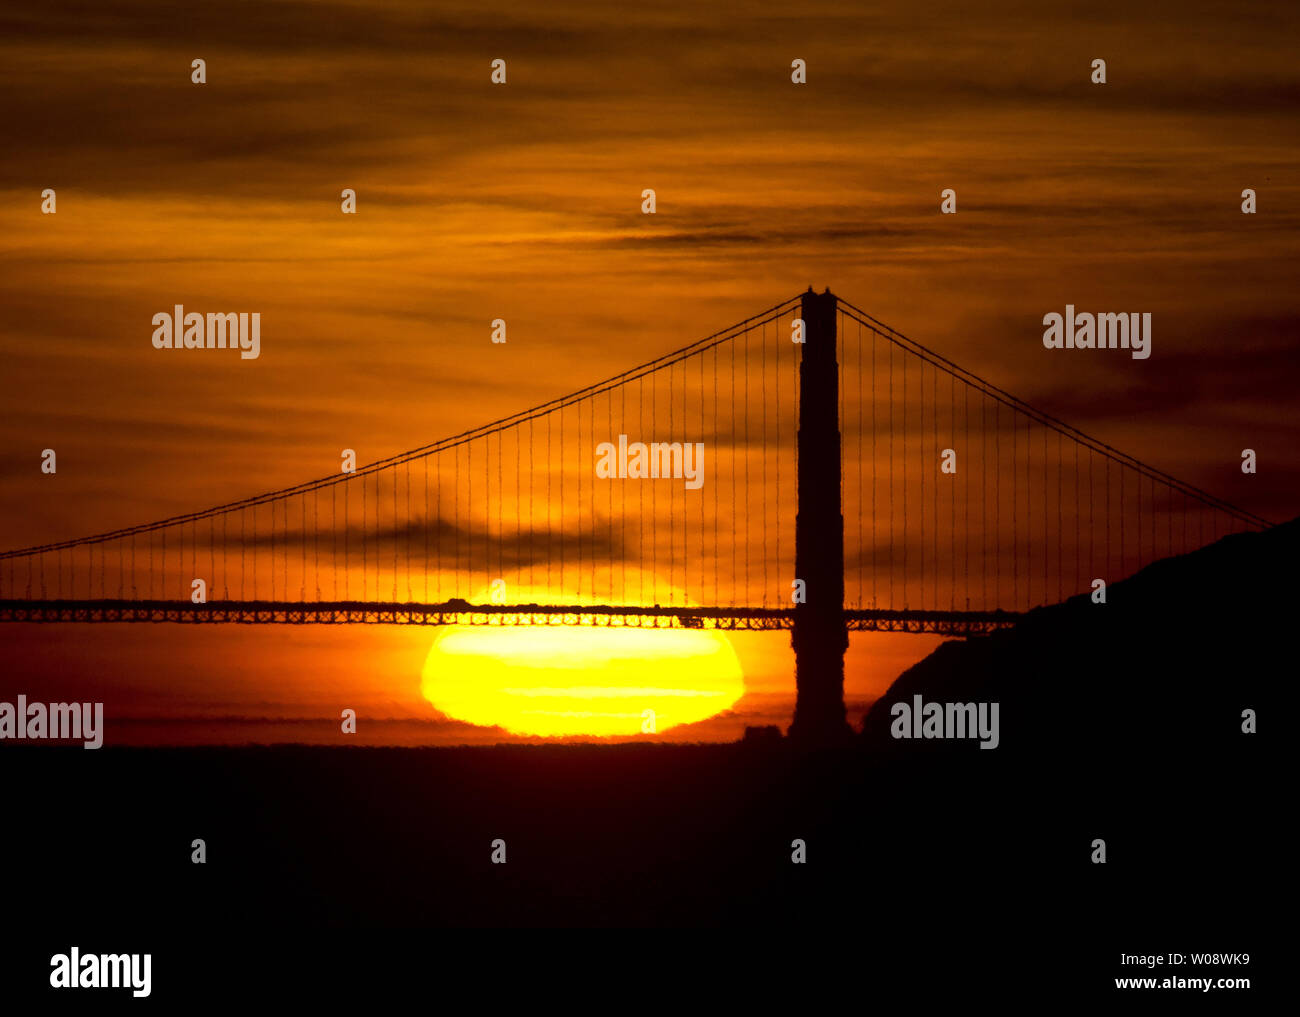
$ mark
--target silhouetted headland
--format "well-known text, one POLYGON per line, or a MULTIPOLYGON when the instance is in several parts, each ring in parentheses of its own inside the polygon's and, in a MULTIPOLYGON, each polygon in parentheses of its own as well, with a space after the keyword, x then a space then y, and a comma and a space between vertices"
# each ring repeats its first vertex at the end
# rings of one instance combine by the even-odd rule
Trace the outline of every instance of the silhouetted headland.
POLYGON ((860 742, 871 751, 914 756, 947 752, 983 754, 976 740, 893 738, 897 703, 999 703, 999 745, 990 755, 1032 766, 1073 763, 1087 770, 1132 766, 1141 761, 1171 764, 1187 758, 1239 758, 1257 746, 1242 730, 1244 710, 1266 715, 1285 673, 1296 666, 1295 620, 1300 602, 1295 580, 1300 544, 1300 519, 1266 531, 1235 534, 1192 553, 1155 562, 1131 577, 1106 586, 1104 604, 1085 594, 1033 611, 1015 628, 946 644, 902 674, 866 714, 860 742))

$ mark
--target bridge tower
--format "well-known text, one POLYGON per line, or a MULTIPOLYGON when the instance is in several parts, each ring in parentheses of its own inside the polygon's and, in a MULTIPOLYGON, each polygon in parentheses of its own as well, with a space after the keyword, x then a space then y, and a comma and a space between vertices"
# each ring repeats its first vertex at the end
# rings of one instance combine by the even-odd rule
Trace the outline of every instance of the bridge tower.
POLYGON ((795 534, 796 578, 805 581, 806 603, 795 603, 792 643, 795 654, 797 695, 794 720, 789 731, 790 737, 809 744, 835 744, 851 736, 843 695, 844 655, 849 643, 844 607, 844 528, 841 497, 841 448, 837 346, 837 298, 828 290, 819 296, 811 288, 802 296, 801 315, 804 322, 804 342, 801 348, 798 441, 798 500, 795 534))

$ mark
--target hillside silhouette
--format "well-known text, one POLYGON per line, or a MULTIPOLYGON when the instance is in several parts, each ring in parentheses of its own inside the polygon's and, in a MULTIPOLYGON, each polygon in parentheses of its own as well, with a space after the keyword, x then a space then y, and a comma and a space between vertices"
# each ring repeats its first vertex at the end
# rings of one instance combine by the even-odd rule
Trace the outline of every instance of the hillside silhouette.
POLYGON ((1194 757, 1232 760, 1254 751, 1254 737, 1242 733, 1243 710, 1265 713, 1283 673, 1295 667, 1294 623, 1300 603, 1294 579, 1300 548, 1300 518, 1266 531, 1235 534, 1191 553, 1154 562, 1131 577, 1107 586, 1105 604, 1094 603, 1089 593, 1032 611, 1014 628, 963 641, 948 642, 900 676, 865 715, 860 742, 871 752, 915 754, 958 753, 997 754, 1017 763, 1077 766, 1084 773, 1194 757), (992 752, 978 749, 976 741, 893 738, 890 730, 893 703, 921 701, 1000 703, 1000 745, 992 752))

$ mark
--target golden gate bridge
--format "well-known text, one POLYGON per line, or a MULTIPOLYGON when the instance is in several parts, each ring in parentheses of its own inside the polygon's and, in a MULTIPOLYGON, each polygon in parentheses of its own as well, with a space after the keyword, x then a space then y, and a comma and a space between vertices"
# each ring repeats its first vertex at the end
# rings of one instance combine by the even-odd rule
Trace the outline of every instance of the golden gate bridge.
POLYGON ((830 293, 809 290, 721 331, 591 386, 431 444, 294 486, 150 523, 0 553, 0 622, 525 625, 792 630, 798 691, 794 731, 826 736, 844 729, 843 656, 850 629, 973 635, 1014 624, 1026 611, 1128 576, 1153 560, 1189 551, 1237 530, 1267 528, 1270 522, 1142 462, 1026 403, 830 293), (702 482, 597 475, 598 447, 621 438, 647 445, 703 445, 702 482))

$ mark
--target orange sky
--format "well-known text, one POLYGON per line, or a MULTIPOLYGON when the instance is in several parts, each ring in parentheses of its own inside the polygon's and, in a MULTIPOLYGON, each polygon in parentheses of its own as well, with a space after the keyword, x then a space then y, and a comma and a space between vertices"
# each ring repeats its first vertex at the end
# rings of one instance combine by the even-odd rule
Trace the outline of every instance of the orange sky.
MULTIPOLYGON (((369 462, 541 402, 678 347, 812 285, 827 287, 1018 396, 1145 460, 1273 519, 1292 516, 1300 458, 1294 434, 1297 216, 1295 14, 1287 3, 1227 16, 1218 5, 1093 5, 1055 14, 1030 4, 944 10, 931 5, 657 5, 649 11, 577 4, 237 3, 169 7, 141 1, 106 8, 58 4, 0 15, 0 81, 8 98, 5 154, 0 163, 0 354, 6 385, 0 428, 0 545, 20 547, 162 518, 330 473, 345 446, 369 462), (1153 358, 1075 358, 1041 348, 1041 316, 1065 305, 1154 312, 1153 358), (261 311, 262 357, 161 353, 149 345, 151 315, 180 302, 193 309, 261 311), (1236 466, 1242 447, 1259 451, 1261 473, 1244 477, 1236 466), (39 453, 58 449, 58 478, 40 476, 39 453), (958 215, 937 214, 942 188, 958 191, 958 215), (488 321, 509 321, 509 343, 488 343, 488 321), (489 61, 507 59, 508 85, 489 84, 489 61), (341 188, 357 190, 358 215, 339 214, 341 188), (1259 214, 1240 214, 1242 188, 1258 189, 1259 214), (1108 60, 1108 84, 1088 82, 1092 58, 1108 60), (808 61, 808 85, 789 83, 793 58, 808 61), (58 214, 40 214, 40 191, 57 189, 58 214), (657 190, 658 214, 639 214, 645 187, 657 190), (207 60, 207 85, 190 84, 193 58, 207 60)), ((111 718, 333 718, 340 702, 370 716, 418 723, 392 739, 465 740, 483 735, 437 722, 418 692, 427 630, 68 627, 5 629, 0 694, 108 700, 111 718)), ((733 737, 746 722, 787 720, 794 690, 787 634, 736 636, 748 691, 737 718, 673 736, 733 737)), ((857 710, 938 641, 919 637, 855 637, 849 660, 849 694, 857 710)), ((142 739, 227 737, 177 725, 142 739)))

